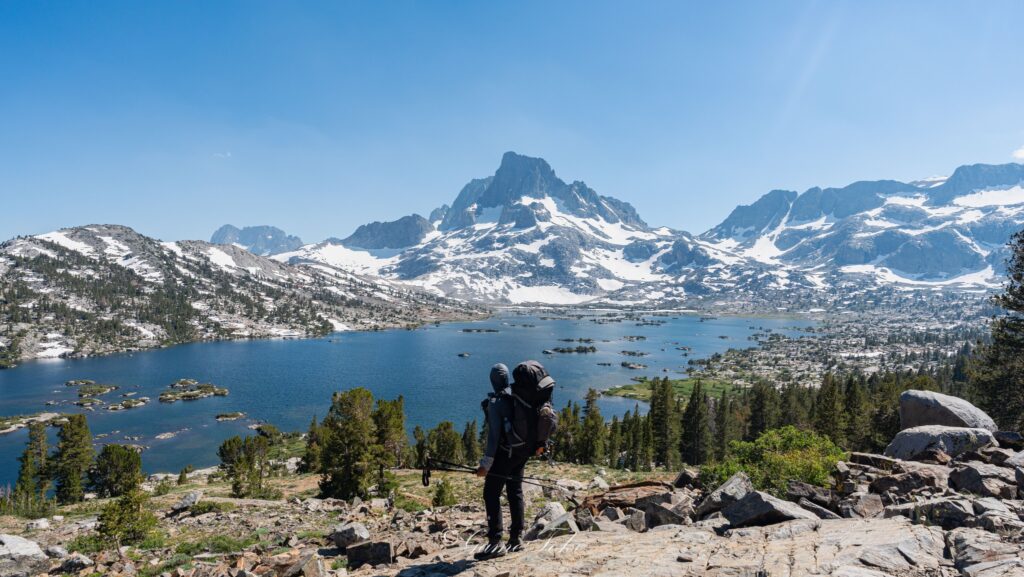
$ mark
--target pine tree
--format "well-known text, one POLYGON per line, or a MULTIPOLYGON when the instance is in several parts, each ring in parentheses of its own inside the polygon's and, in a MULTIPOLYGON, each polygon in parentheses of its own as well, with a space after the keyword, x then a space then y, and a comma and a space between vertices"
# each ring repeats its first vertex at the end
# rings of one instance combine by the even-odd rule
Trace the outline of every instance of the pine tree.
POLYGON ((306 444, 302 459, 299 465, 299 471, 303 473, 319 473, 322 469, 322 463, 321 458, 325 439, 323 438, 327 428, 318 424, 316 416, 314 415, 309 427, 306 438, 306 444))
POLYGON ((724 389, 716 405, 713 455, 715 460, 720 461, 724 460, 727 455, 730 442, 739 439, 740 435, 737 434, 734 418, 732 402, 727 392, 724 389))
POLYGON ((477 422, 474 418, 474 420, 467 422, 462 436, 463 450, 465 462, 470 465, 478 463, 482 455, 482 451, 479 440, 477 422))
POLYGON ((1003 310, 1002 314, 994 318, 990 325, 991 344, 980 347, 977 356, 969 369, 971 388, 978 403, 997 423, 1003 430, 1024 430, 1024 229, 1012 235, 1009 245, 1011 256, 1007 264, 1007 282, 1002 293, 993 298, 993 302, 1003 310))
POLYGON ((85 415, 75 414, 69 416, 67 422, 60 427, 56 452, 53 457, 53 471, 56 483, 56 496, 60 504, 78 503, 83 500, 86 474, 90 467, 93 459, 92 435, 89 430, 85 415))
POLYGON ((403 457, 408 441, 405 426, 404 398, 400 396, 391 401, 381 399, 377 401, 377 407, 373 414, 373 418, 376 429, 376 443, 382 447, 386 466, 401 466, 403 457))
POLYGON ((88 473, 91 488, 101 497, 118 497, 137 489, 142 481, 142 462, 140 453, 132 448, 117 444, 107 444, 97 457, 94 465, 88 473))
POLYGON ((810 421, 810 402, 813 397, 806 388, 796 383, 791 382, 785 384, 782 388, 780 398, 780 404, 779 421, 776 426, 785 426, 789 425, 799 428, 808 428, 810 421))
POLYGON ((765 382, 756 382, 750 390, 750 409, 749 424, 746 437, 749 441, 755 439, 766 431, 777 427, 780 419, 779 395, 774 386, 765 382))
POLYGON ((677 405, 674 389, 669 378, 655 379, 651 382, 652 391, 648 416, 651 421, 654 438, 654 461, 660 466, 673 469, 679 464, 679 433, 680 417, 676 410, 677 405))
POLYGON ((586 464, 603 464, 606 450, 606 432, 605 423, 597 403, 599 396, 598 391, 589 388, 583 412, 584 416, 581 430, 578 454, 579 462, 586 464))
POLYGON ((418 424, 414 428, 413 435, 415 446, 414 444, 415 467, 422 468, 426 466, 429 450, 426 433, 424 431, 418 424))
POLYGON ((622 444, 622 427, 617 415, 614 414, 608 428, 608 457, 609 465, 613 468, 621 468, 621 463, 620 457, 622 444))
POLYGON ((456 431, 451 421, 441 421, 428 435, 428 445, 431 457, 436 459, 453 463, 463 463, 464 459, 462 439, 461 435, 456 431))
POLYGON ((712 437, 710 427, 710 418, 708 408, 708 399, 704 391, 701 381, 697 380, 692 391, 682 417, 682 425, 681 454, 684 461, 691 465, 702 465, 709 461, 712 453, 712 437))
POLYGON ((373 394, 368 390, 361 387, 334 394, 329 414, 331 427, 327 444, 322 454, 323 474, 320 483, 321 492, 326 497, 350 499, 356 496, 366 497, 373 480, 375 465, 372 460, 376 433, 373 417, 373 394))
POLYGON ((48 451, 47 447, 46 424, 39 422, 32 422, 29 426, 29 439, 23 453, 19 458, 20 467, 14 493, 22 497, 45 498, 49 488, 49 476, 47 470, 48 451))
POLYGON ((871 409, 865 384, 863 379, 851 375, 847 378, 844 402, 844 410, 846 418, 846 434, 847 448, 854 451, 863 451, 870 450, 869 441, 871 422, 871 409))
POLYGON ((840 385, 831 373, 827 373, 823 378, 822 383, 815 398, 813 421, 815 431, 822 435, 827 436, 837 445, 842 446, 846 445, 845 435, 847 424, 844 406, 844 396, 840 385))

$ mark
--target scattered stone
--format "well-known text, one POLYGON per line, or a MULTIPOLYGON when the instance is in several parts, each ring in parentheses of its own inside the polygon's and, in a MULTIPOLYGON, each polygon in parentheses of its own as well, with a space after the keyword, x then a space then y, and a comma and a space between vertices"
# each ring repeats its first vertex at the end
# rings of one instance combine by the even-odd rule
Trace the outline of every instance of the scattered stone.
POLYGON ((537 535, 536 539, 546 539, 563 535, 579 533, 579 528, 576 523, 573 513, 565 513, 547 522, 537 535))
POLYGON ((700 502, 693 514, 699 518, 723 508, 742 499, 748 494, 754 491, 753 485, 746 473, 738 472, 731 477, 700 502))
POLYGON ((920 390, 907 390, 900 395, 899 406, 901 429, 906 429, 930 425, 937 425, 950 427, 977 428, 995 432, 998 428, 993 419, 983 411, 964 399, 935 392, 920 390))
POLYGON ((989 446, 998 446, 991 432, 985 429, 977 428, 962 428, 934 425, 928 425, 906 429, 898 433, 885 450, 885 456, 906 460, 914 460, 930 449, 938 449, 955 458, 963 453, 980 449, 989 446))
POLYGON ((619 521, 624 518, 624 514, 622 510, 617 507, 608 507, 600 512, 599 517, 601 517, 611 521, 619 521))
POLYGON ((849 455, 849 462, 857 464, 864 465, 887 471, 891 471, 898 461, 894 459, 881 455, 857 452, 851 452, 849 455))
POLYGON ((371 536, 369 531, 362 523, 352 522, 335 526, 329 537, 334 543, 337 548, 344 551, 348 547, 357 543, 369 540, 371 536))
POLYGON ((608 483, 600 476, 595 476, 589 485, 589 489, 594 489, 602 491, 607 491, 610 487, 608 483))
POLYGON ((29 521, 26 525, 26 531, 33 531, 44 530, 49 529, 51 525, 49 520, 45 518, 41 518, 29 521))
POLYGON ((725 507, 722 511, 732 528, 767 525, 796 519, 819 520, 818 516, 813 513, 802 508, 796 504, 782 500, 760 491, 751 491, 739 500, 725 507))

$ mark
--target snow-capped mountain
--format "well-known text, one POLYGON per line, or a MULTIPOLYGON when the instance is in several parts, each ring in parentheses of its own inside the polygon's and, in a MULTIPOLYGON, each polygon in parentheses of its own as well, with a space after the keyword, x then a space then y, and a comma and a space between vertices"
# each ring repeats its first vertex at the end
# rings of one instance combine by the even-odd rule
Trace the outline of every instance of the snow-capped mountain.
POLYGON ((822 284, 824 274, 863 275, 883 283, 925 286, 975 287, 997 285, 1007 256, 1005 245, 1011 235, 1024 225, 1024 164, 959 166, 949 178, 933 178, 911 183, 892 181, 861 181, 842 188, 813 188, 801 193, 777 190, 770 192, 751 205, 738 207, 726 220, 700 237, 723 250, 802 275, 815 284, 822 284))
POLYGON ((266 256, 298 249, 304 245, 301 239, 296 236, 289 235, 282 230, 272 226, 248 226, 240 229, 232 225, 228 224, 219 228, 212 236, 210 242, 216 244, 233 244, 261 256, 266 256))
POLYGON ((803 192, 773 190, 751 205, 737 207, 723 223, 700 235, 648 226, 629 203, 596 193, 581 181, 565 183, 544 160, 508 152, 493 176, 470 181, 451 204, 435 209, 427 220, 416 214, 391 222, 366 225, 344 240, 332 239, 273 257, 283 262, 314 263, 327 269, 382 277, 419 286, 443 295, 492 303, 550 303, 671 304, 706 295, 742 296, 799 290, 820 291, 838 287, 892 285, 911 287, 989 288, 999 284, 1007 239, 1024 224, 1024 164, 960 166, 949 178, 931 178, 909 183, 887 180, 858 182, 842 188, 813 188, 803 192))
POLYGON ((0 360, 0 365, 30 358, 75 356, 152 347, 204 339, 317 335, 336 330, 402 326, 478 313, 434 295, 378 278, 365 278, 342 270, 311 265, 292 265, 261 257, 231 244, 213 244, 201 241, 161 242, 118 225, 90 225, 29 237, 20 237, 0 244, 0 360))
POLYGON ((377 275, 414 284, 448 296, 495 303, 579 303, 615 293, 638 293, 628 298, 659 299, 685 295, 687 288, 706 290, 734 284, 739 278, 762 272, 766 268, 754 260, 733 255, 687 233, 664 228, 650 228, 629 203, 598 194, 581 181, 567 183, 558 177, 545 160, 508 152, 493 176, 470 181, 451 205, 433 211, 434 222, 426 223, 414 216, 390 223, 373 223, 343 241, 330 240, 273 257, 291 263, 309 262, 368 275, 377 275))

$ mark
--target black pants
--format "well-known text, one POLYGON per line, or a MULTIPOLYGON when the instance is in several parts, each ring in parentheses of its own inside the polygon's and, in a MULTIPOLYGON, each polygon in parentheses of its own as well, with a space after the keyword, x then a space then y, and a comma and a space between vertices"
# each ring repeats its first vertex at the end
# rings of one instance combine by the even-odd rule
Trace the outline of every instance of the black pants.
POLYGON ((512 540, 518 540, 523 532, 525 507, 521 480, 528 457, 510 457, 499 449, 498 453, 486 479, 484 485, 484 497, 488 526, 487 536, 490 543, 501 539, 503 532, 503 523, 500 500, 502 489, 507 489, 507 498, 510 507, 511 525, 509 533, 512 540))

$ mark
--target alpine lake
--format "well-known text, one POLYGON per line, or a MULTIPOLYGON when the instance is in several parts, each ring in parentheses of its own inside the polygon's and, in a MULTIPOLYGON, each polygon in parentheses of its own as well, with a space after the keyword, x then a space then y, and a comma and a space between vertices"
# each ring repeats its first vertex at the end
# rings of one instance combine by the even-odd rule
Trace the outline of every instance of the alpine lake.
MULTIPOLYGON (((488 375, 491 365, 500 361, 511 367, 525 359, 539 359, 557 381, 553 402, 558 410, 569 401, 583 402, 588 389, 606 390, 645 377, 683 378, 690 359, 702 359, 729 349, 758 346, 754 335, 770 333, 798 336, 815 323, 800 319, 728 316, 713 318, 681 313, 575 312, 571 314, 504 312, 484 321, 430 325, 412 330, 335 333, 322 338, 202 342, 155 350, 81 359, 31 361, 0 373, 0 416, 85 412, 97 445, 119 443, 144 446, 143 463, 146 472, 176 472, 187 465, 203 467, 217 464, 217 448, 225 438, 253 433, 251 425, 268 422, 285 431, 306 430, 313 416, 324 417, 334 392, 362 386, 372 391, 376 399, 404 396, 408 430, 417 425, 429 428, 444 420, 452 420, 459 432, 468 420, 482 418, 480 402, 490 390, 488 375), (165 403, 157 398, 179 379, 190 379, 228 389, 228 395, 165 403), (76 405, 81 387, 64 385, 78 379, 118 387, 96 397, 103 402, 91 410, 76 405), (108 405, 148 396, 149 404, 117 411, 107 410, 108 405), (244 413, 243 418, 219 421, 217 415, 244 413), (581 347, 589 352, 567 352, 581 347)), ((0 487, 15 483, 20 455, 27 440, 27 428, 0 436, 0 487)), ((598 404, 606 418, 634 409, 638 401, 615 396, 602 396, 598 404)), ((49 427, 51 446, 55 441, 56 427, 49 427)))

